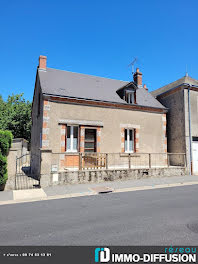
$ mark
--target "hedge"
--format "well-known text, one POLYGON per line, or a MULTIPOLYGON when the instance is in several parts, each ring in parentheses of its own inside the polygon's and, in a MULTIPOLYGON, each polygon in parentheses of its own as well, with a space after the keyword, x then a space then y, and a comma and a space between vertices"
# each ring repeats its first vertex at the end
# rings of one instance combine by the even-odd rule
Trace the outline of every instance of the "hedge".
POLYGON ((6 183, 8 177, 7 170, 7 157, 9 150, 10 146, 11 148, 12 138, 12 133, 9 131, 4 131, 0 130, 0 185, 6 183))
POLYGON ((8 178, 7 169, 7 157, 2 155, 1 151, 0 154, 0 185, 3 184, 5 184, 8 178))
POLYGON ((12 133, 10 131, 6 131, 0 130, 0 152, 1 152, 3 156, 7 156, 10 146, 11 148, 12 138, 12 133))

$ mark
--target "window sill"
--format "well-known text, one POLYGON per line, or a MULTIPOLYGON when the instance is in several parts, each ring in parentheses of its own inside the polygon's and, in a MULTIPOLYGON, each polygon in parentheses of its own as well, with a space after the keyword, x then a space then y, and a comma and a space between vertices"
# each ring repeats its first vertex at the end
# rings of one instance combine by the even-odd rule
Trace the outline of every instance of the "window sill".
POLYGON ((65 154, 68 155, 66 154, 71 155, 78 155, 80 153, 77 151, 66 151, 65 154))
POLYGON ((131 154, 131 157, 140 157, 140 154, 138 154, 135 152, 126 152, 124 153, 120 153, 120 157, 129 157, 129 154, 131 154))

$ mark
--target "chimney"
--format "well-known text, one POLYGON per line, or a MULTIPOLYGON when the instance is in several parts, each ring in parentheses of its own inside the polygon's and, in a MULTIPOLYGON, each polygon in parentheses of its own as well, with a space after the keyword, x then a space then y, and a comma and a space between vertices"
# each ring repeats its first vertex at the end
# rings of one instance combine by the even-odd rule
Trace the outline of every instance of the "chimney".
POLYGON ((148 90, 148 89, 145 83, 143 87, 147 92, 148 90))
POLYGON ((47 57, 45 56, 40 55, 39 58, 39 69, 43 69, 46 70, 47 57))
POLYGON ((139 68, 137 68, 135 74, 134 72, 133 77, 134 81, 138 88, 142 88, 142 74, 139 70, 139 68))

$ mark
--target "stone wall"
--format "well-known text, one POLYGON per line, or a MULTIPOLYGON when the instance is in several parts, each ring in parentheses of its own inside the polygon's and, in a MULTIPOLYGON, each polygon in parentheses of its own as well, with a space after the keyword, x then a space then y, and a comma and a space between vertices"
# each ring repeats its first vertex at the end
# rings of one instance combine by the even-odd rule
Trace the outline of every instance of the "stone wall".
POLYGON ((186 152, 185 139, 185 122, 184 95, 184 91, 183 89, 181 90, 158 99, 163 105, 169 109, 167 115, 167 140, 168 142, 167 149, 169 153, 184 153, 186 152))
MULTIPOLYGON (((29 154, 28 147, 28 143, 25 139, 21 138, 15 138, 17 139, 13 139, 12 146, 9 151, 9 153, 7 159, 8 178, 7 182, 6 183, 5 190, 11 190, 15 189, 15 185, 16 169, 16 159, 24 155, 29 154)), ((24 156, 21 161, 23 163, 25 162, 26 156, 24 156)))
POLYGON ((18 151, 20 150, 12 148, 9 151, 9 153, 7 158, 7 162, 8 166, 7 164, 8 174, 8 179, 6 183, 5 190, 13 190, 15 189, 15 185, 16 169, 16 159, 18 155, 18 151))
POLYGON ((127 169, 123 170, 106 170, 84 171, 64 172, 45 174, 41 175, 40 183, 42 188, 49 186, 58 185, 72 184, 95 183, 120 180, 134 180, 153 177, 156 178, 176 176, 185 176, 185 168, 156 168, 154 169, 135 169, 131 170, 127 169))

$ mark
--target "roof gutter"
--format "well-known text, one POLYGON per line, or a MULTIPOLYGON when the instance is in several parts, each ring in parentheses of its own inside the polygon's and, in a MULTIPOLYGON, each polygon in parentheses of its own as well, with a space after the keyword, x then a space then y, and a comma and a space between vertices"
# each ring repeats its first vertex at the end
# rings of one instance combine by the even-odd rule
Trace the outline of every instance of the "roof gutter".
POLYGON ((187 86, 188 89, 188 87, 193 88, 197 88, 198 90, 198 86, 187 83, 184 83, 180 84, 168 90, 163 92, 156 95, 153 95, 151 91, 151 94, 156 98, 160 96, 164 95, 169 92, 174 90, 182 86, 187 86))
MULTIPOLYGON (((84 100, 90 102, 88 101, 94 102, 98 102, 107 103, 107 104, 109 103, 117 105, 124 106, 128 105, 130 104, 122 103, 107 101, 95 100, 91 99, 81 98, 72 97, 64 96, 57 95, 45 93, 42 94, 45 96, 54 97, 66 99, 75 99, 80 101, 84 100)), ((136 104, 130 106, 137 106, 143 108, 159 109, 165 112, 165 113, 168 112, 168 108, 163 108, 157 107, 147 106, 136 104)))

